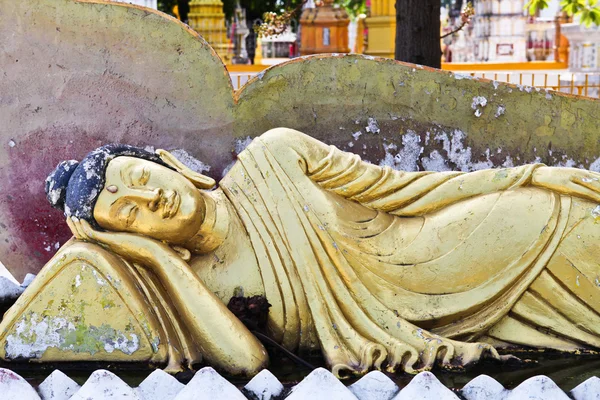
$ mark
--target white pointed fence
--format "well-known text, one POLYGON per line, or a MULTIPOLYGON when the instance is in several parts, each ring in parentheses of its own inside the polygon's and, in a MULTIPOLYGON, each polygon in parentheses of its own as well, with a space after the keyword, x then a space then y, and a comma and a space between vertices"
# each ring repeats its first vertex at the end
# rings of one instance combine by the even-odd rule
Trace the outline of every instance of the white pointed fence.
POLYGON ((401 389, 386 375, 378 371, 370 372, 355 383, 347 387, 324 368, 316 369, 290 390, 286 390, 279 380, 268 370, 261 371, 241 391, 211 368, 207 367, 197 372, 187 385, 178 382, 175 378, 161 370, 153 371, 138 387, 132 388, 114 374, 105 370, 95 370, 82 387, 57 369, 35 388, 19 375, 7 369, 0 369, 0 399, 5 400, 230 400, 301 400, 451 400, 512 400, 530 399, 549 400, 585 400, 600 399, 600 378, 594 377, 582 383, 568 394, 564 392, 547 376, 538 376, 528 379, 512 390, 508 390, 490 376, 482 375, 474 379, 457 392, 447 389, 432 373, 424 372, 414 377, 408 385, 401 389))

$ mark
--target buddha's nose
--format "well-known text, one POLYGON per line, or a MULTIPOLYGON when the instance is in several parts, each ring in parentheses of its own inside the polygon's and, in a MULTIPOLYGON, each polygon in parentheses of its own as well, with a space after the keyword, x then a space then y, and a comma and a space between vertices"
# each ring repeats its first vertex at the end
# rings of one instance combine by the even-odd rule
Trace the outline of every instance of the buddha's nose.
POLYGON ((153 193, 154 197, 150 200, 149 205, 149 207, 151 211, 156 211, 158 208, 159 204, 162 199, 163 195, 163 190, 159 188, 153 190, 153 193))

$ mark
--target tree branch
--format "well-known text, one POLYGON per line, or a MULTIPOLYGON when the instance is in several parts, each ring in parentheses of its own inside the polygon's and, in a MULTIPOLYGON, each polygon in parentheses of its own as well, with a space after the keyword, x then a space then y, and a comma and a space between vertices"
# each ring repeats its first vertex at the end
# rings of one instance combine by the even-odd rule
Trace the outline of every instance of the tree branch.
POLYGON ((461 12, 461 25, 449 32, 441 36, 440 39, 443 39, 456 33, 460 31, 470 24, 472 18, 475 14, 475 10, 471 2, 468 2, 463 12, 461 12))

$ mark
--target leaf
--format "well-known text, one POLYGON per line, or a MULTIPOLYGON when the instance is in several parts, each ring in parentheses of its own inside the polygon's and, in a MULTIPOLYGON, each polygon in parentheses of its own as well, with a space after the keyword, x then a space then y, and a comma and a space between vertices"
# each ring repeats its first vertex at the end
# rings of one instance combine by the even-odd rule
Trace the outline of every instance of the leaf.
POLYGON ((591 17, 589 11, 585 10, 581 12, 580 17, 580 22, 584 25, 589 28, 593 22, 591 17))
POLYGON ((600 25, 600 8, 596 7, 590 10, 590 15, 591 19, 596 26, 600 25))
POLYGON ((586 7, 586 0, 562 0, 560 4, 560 5, 563 9, 570 16, 572 16, 581 12, 584 7, 586 7))
POLYGON ((530 15, 535 15, 538 10, 540 10, 544 9, 548 7, 548 0, 529 0, 529 1, 525 6, 524 8, 527 9, 530 15))

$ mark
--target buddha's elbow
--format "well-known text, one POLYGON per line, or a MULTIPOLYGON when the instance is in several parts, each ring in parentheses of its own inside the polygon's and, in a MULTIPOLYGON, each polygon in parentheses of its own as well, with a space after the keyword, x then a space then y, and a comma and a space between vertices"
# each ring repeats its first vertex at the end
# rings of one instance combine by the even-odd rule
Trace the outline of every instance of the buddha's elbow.
POLYGON ((251 377, 257 374, 268 366, 269 358, 266 351, 263 347, 259 352, 253 352, 248 358, 242 367, 243 367, 243 375, 251 377))
POLYGON ((249 351, 242 355, 238 355, 236 358, 231 358, 224 364, 217 362, 210 363, 229 374, 236 376, 253 377, 268 366, 269 357, 263 347, 260 351, 249 351))

